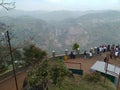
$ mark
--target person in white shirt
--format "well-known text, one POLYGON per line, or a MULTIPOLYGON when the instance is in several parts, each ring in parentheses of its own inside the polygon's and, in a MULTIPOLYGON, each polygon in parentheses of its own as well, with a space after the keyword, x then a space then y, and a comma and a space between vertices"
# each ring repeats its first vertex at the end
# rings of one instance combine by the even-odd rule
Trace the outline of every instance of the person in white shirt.
POLYGON ((89 53, 89 58, 91 59, 93 55, 91 51, 89 53))
POLYGON ((118 53, 120 52, 116 51, 115 52, 115 58, 117 58, 118 57, 118 53))

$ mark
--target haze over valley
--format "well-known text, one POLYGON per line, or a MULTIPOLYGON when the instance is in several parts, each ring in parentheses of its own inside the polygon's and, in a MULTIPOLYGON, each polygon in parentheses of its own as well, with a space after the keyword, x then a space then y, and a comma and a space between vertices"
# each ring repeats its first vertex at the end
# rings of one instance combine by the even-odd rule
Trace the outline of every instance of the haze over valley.
POLYGON ((3 23, 9 26, 11 26, 11 33, 12 31, 15 37, 13 40, 14 44, 19 45, 23 43, 25 43, 25 41, 33 41, 31 42, 38 44, 36 45, 50 52, 53 50, 57 50, 59 54, 59 52, 63 52, 66 48, 70 50, 71 50, 72 45, 76 42, 80 45, 80 49, 83 50, 103 44, 119 44, 120 42, 120 11, 110 10, 101 10, 81 11, 34 11, 25 11, 13 10, 9 12, 9 13, 5 11, 1 11, 5 14, 3 15, 4 16, 0 15, 0 21, 1 25, 3 23))

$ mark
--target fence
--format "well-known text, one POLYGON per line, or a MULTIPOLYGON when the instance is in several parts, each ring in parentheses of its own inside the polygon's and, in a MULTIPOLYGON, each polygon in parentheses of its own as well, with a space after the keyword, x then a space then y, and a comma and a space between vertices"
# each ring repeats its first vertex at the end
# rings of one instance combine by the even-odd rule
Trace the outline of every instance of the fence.
POLYGON ((80 66, 79 69, 73 69, 69 68, 70 71, 74 74, 78 74, 83 75, 83 70, 81 68, 82 64, 81 63, 71 62, 65 62, 63 63, 72 64, 78 64, 80 66))

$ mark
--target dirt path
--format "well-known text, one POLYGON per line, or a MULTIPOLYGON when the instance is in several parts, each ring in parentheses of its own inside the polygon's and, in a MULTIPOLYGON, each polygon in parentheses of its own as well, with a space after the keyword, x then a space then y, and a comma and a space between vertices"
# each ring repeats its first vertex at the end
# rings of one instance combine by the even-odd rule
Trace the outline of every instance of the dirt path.
MULTIPOLYGON (((13 76, 11 77, 5 78, 7 79, 1 82, 0 83, 0 90, 16 90, 14 77, 13 76)), ((26 75, 26 73, 25 72, 21 72, 17 74, 17 78, 18 86, 19 89, 17 90, 22 90, 22 87, 24 79, 26 75)))

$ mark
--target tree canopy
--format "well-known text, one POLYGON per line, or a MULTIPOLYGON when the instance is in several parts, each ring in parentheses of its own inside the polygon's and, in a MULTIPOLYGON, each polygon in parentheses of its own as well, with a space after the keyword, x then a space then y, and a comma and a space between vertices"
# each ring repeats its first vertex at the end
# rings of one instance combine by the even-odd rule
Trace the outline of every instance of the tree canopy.
POLYGON ((24 48, 23 51, 24 49, 24 59, 26 63, 26 64, 30 65, 28 64, 35 64, 41 62, 45 57, 46 55, 47 57, 47 53, 39 48, 39 47, 34 46, 36 45, 29 45, 29 46, 24 48))
POLYGON ((80 47, 78 43, 74 43, 72 49, 74 50, 78 50, 79 46, 80 47))

